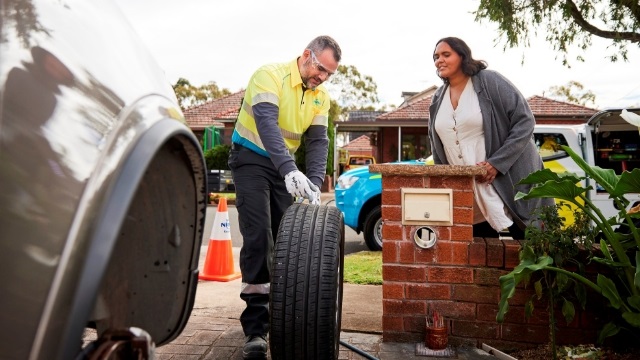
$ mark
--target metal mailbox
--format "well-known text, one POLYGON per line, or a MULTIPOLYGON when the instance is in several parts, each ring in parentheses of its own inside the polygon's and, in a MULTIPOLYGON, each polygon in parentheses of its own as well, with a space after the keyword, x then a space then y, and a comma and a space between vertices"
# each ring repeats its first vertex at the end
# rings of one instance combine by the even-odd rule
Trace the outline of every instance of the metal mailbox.
POLYGON ((453 212, 452 189, 411 188, 401 188, 402 225, 453 225, 453 212))

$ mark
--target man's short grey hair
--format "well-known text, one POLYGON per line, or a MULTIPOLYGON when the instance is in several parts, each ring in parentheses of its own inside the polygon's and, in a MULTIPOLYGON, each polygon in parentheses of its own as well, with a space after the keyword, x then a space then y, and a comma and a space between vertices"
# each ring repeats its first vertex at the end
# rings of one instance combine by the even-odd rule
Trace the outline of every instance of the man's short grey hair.
POLYGON ((308 44, 307 48, 311 50, 316 54, 326 49, 329 48, 333 49, 334 59, 337 63, 341 61, 341 51, 340 47, 336 41, 329 36, 323 35, 315 38, 308 44))

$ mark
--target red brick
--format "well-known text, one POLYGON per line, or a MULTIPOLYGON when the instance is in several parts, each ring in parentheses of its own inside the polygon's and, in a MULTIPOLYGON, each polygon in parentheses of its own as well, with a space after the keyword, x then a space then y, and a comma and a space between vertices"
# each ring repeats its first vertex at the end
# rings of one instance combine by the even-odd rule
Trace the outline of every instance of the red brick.
POLYGON ((444 178, 441 176, 430 176, 429 178, 428 176, 426 183, 426 187, 431 188, 444 188, 444 178))
POLYGON ((384 264, 383 262, 383 280, 388 281, 395 281, 418 282, 426 282, 426 270, 424 266, 418 266, 420 267, 412 266, 392 265, 384 264))
POLYGON ((484 268, 482 267, 474 269, 474 283, 480 285, 492 285, 499 289, 499 277, 508 273, 508 271, 498 269, 490 268, 484 268))
POLYGON ((500 298, 499 288, 494 287, 471 285, 454 285, 453 290, 452 299, 455 300, 474 302, 477 304, 495 304, 499 302, 500 298))
POLYGON ((405 299, 404 283, 384 282, 382 290, 383 290, 383 299, 405 299))
POLYGON ((473 238, 472 242, 469 249, 469 265, 477 265, 486 266, 486 241, 482 238, 473 238))
POLYGON ((440 312, 446 319, 476 320, 476 310, 477 304, 469 302, 447 301, 441 301, 437 300, 435 301, 430 301, 428 302, 433 310, 440 312))
POLYGON ((403 316, 414 315, 426 315, 426 304, 424 300, 419 301, 383 300, 383 314, 402 314, 403 316))
POLYGON ((504 263, 504 245, 500 239, 494 238, 486 238, 487 250, 487 266, 492 267, 503 267, 504 263))
POLYGON ((404 317, 403 322, 404 330, 408 332, 419 333, 424 333, 426 325, 426 316, 411 316, 409 317, 404 317))
POLYGON ((436 264, 452 264, 452 243, 449 241, 445 241, 441 240, 437 241, 434 247, 436 248, 436 264))
POLYGON ((452 323, 452 327, 451 331, 452 335, 473 338, 487 338, 494 339, 498 338, 499 334, 499 324, 492 322, 467 321, 459 320, 453 320, 452 323))
POLYGON ((399 188, 394 189, 390 189, 384 188, 382 191, 382 203, 388 205, 400 205, 401 203, 401 192, 399 188))
POLYGON ((428 276, 428 281, 431 283, 448 283, 452 284, 459 283, 473 283, 473 270, 469 268, 457 267, 429 267, 427 272, 428 276))
POLYGON ((469 244, 460 242, 452 242, 452 264, 457 265, 467 265, 469 262, 469 244))
POLYGON ((382 217, 385 221, 389 220, 394 221, 401 221, 402 219, 402 209, 400 205, 384 205, 383 203, 382 208, 382 217))
POLYGON ((399 250, 399 262, 406 264, 415 264, 415 249, 418 247, 412 242, 404 241, 402 242, 398 242, 399 250))
POLYGON ((473 240, 473 229, 471 225, 455 225, 451 227, 451 240, 470 242, 474 241, 473 240))
POLYGON ((504 265, 506 269, 512 269, 516 267, 520 262, 519 258, 520 244, 518 241, 508 240, 503 240, 504 248, 504 255, 505 261, 504 265))
POLYGON ((454 191, 453 196, 453 206, 458 207, 472 207, 473 205, 474 195, 472 191, 454 191))
POLYGON ((434 247, 427 249, 417 248, 415 252, 415 260, 416 264, 430 264, 435 262, 437 249, 434 247))
POLYGON ((399 259, 399 249, 398 242, 383 242, 382 256, 383 264, 398 263, 399 259))
POLYGON ((403 317, 401 316, 383 315, 382 322, 383 332, 389 331, 404 331, 403 322, 403 317))
POLYGON ((453 223, 459 225, 471 225, 473 221, 473 210, 472 208, 468 208, 454 207, 453 210, 453 223))
POLYGON ((450 240, 451 238, 451 227, 449 226, 430 226, 436 231, 438 240, 450 240))
POLYGON ((384 221, 382 229, 382 236, 385 241, 399 241, 403 240, 403 227, 400 222, 390 221, 384 221))
MULTIPOLYGON (((477 304, 477 320, 482 321, 496 321, 496 317, 498 312, 498 305, 490 304, 477 304)), ((511 323, 524 324, 525 322, 524 307, 520 306, 509 306, 504 318, 504 323, 511 323)))
POLYGON ((382 184, 384 189, 414 188, 425 188, 423 176, 407 176, 401 175, 397 176, 391 175, 385 175, 382 179, 382 184))
POLYGON ((549 342, 549 330, 548 326, 540 325, 541 326, 528 324, 524 325, 516 324, 502 324, 502 330, 501 339, 509 341, 519 341, 539 344, 549 342))
POLYGON ((420 299, 425 300, 451 300, 451 286, 442 284, 407 284, 406 289, 406 298, 416 300, 420 299))
POLYGON ((442 185, 443 188, 448 188, 456 190, 460 190, 465 191, 472 189, 473 183, 472 177, 468 176, 448 176, 444 177, 443 176, 442 185))

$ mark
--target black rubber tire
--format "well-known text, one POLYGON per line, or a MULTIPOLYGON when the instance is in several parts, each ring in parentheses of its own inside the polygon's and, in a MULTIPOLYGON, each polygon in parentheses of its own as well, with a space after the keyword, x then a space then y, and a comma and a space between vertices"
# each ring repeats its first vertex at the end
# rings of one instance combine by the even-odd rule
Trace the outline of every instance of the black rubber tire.
POLYGON ((339 347, 343 290, 344 240, 344 220, 341 212, 335 207, 320 205, 294 204, 285 213, 279 227, 273 258, 270 298, 270 350, 272 359, 338 359, 339 347))
POLYGON ((363 233, 366 245, 372 251, 382 251, 382 225, 381 206, 379 205, 375 207, 366 215, 363 227, 363 233))

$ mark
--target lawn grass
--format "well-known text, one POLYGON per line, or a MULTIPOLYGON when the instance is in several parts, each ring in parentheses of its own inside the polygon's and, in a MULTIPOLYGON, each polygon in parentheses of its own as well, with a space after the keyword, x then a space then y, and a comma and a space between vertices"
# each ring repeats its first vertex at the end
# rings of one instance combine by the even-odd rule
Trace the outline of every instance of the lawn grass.
POLYGON ((344 282, 354 284, 382 285, 382 251, 362 251, 352 254, 346 255, 344 259, 344 282))

